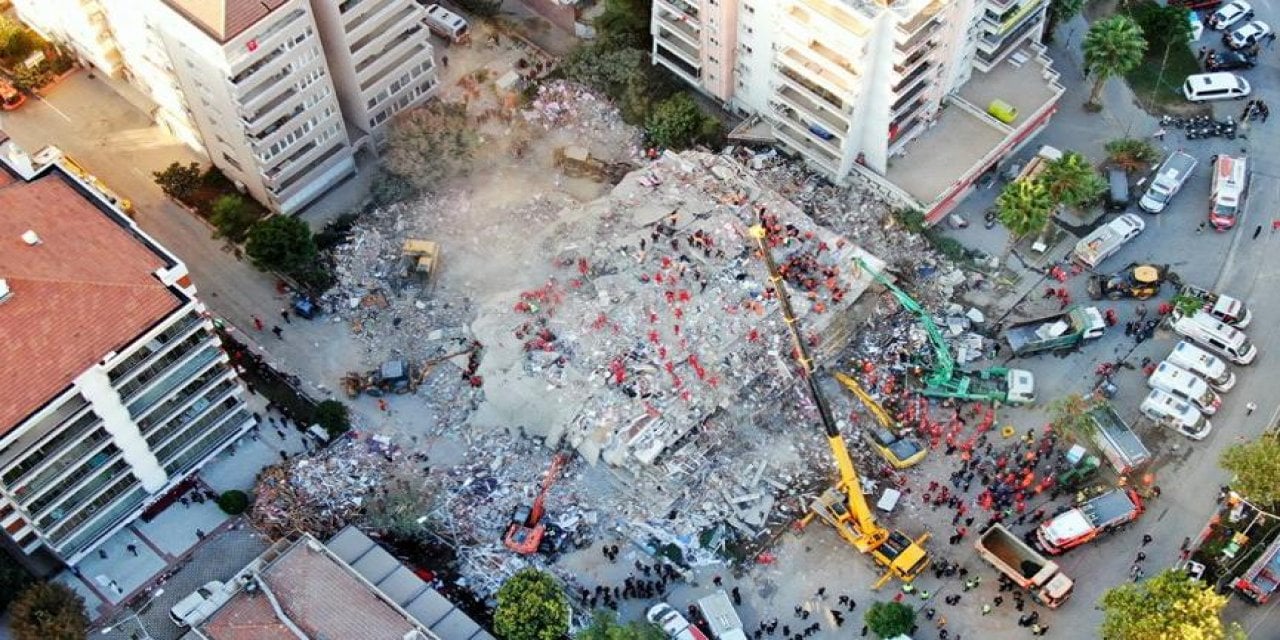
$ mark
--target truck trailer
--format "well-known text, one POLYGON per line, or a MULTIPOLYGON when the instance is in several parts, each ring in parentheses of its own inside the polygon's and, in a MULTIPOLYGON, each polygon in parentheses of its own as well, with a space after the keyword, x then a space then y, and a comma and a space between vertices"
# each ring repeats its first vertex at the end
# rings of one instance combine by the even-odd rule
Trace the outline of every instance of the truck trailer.
POLYGON ((981 556, 998 570, 1032 595, 1036 601, 1050 608, 1057 608, 1069 598, 1074 588, 1074 582, 1062 572, 1057 564, 1048 560, 1006 529, 1000 524, 995 524, 984 532, 975 543, 975 547, 981 556))
POLYGON ((1100 311, 1095 307, 1072 306, 1063 312, 1010 324, 1005 329, 1006 340, 1015 356, 1025 356, 1048 351, 1073 348, 1087 340, 1096 339, 1103 334, 1106 324, 1100 311))
POLYGON ((1280 588, 1280 537, 1276 537, 1264 551, 1260 557, 1250 566, 1248 570, 1232 583, 1233 588, 1256 604, 1266 604, 1271 596, 1280 588))
POLYGON ((698 600, 698 606, 706 621, 708 627, 714 640, 747 640, 743 625, 726 591, 719 590, 698 600))
POLYGON ((1120 475, 1128 474, 1146 464, 1152 457, 1149 450, 1134 431, 1119 416, 1109 404, 1104 403, 1090 411, 1089 416, 1096 427, 1092 435, 1093 442, 1102 452, 1104 456, 1120 475))
POLYGON ((1073 253, 1075 258, 1089 268, 1097 268, 1104 260, 1117 252, 1126 243, 1141 233, 1145 227, 1145 222, 1134 213, 1126 213, 1098 228, 1077 242, 1073 253))
POLYGON ((1058 515, 1038 526, 1035 533, 1037 544, 1042 551, 1051 555, 1058 555, 1136 520, 1145 510, 1140 496, 1132 489, 1116 488, 1084 502, 1076 507, 1058 515))

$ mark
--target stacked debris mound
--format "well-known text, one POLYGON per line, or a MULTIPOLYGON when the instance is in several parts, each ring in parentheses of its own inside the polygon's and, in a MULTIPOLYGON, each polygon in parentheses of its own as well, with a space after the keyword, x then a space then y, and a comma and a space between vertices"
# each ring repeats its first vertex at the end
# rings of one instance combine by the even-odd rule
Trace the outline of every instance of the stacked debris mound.
POLYGON ((872 279, 854 266, 856 257, 879 269, 884 262, 814 221, 777 193, 764 188, 726 156, 691 152, 669 155, 625 177, 608 196, 560 215, 560 224, 542 230, 535 239, 554 268, 546 281, 484 300, 472 329, 488 349, 480 370, 490 387, 503 389, 501 394, 491 392, 475 417, 479 426, 518 425, 554 444, 565 437, 590 464, 602 460, 617 467, 649 466, 717 411, 740 404, 740 390, 765 377, 775 389, 790 384, 794 363, 778 302, 749 229, 761 224, 768 230, 768 245, 781 269, 808 341, 819 355, 835 354, 851 337, 853 322, 849 309, 872 279))
POLYGON ((582 85, 562 80, 540 84, 536 95, 522 115, 526 122, 542 127, 545 131, 557 131, 570 134, 577 144, 587 147, 610 149, 627 149, 637 156, 640 149, 640 131, 623 123, 617 108, 611 101, 582 85))
POLYGON ((274 539, 299 531, 307 532, 323 539, 329 537, 358 517, 369 498, 385 491, 390 479, 413 473, 413 464, 389 439, 382 436, 365 437, 355 436, 341 439, 315 455, 301 456, 266 468, 259 474, 253 506, 249 514, 250 521, 258 529, 274 539))

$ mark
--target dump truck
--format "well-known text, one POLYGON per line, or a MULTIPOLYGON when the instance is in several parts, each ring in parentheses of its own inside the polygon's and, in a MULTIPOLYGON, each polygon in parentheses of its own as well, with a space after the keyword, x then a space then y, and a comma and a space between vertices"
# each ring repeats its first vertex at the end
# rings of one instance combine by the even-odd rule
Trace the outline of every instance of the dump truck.
POLYGON ((1107 258, 1116 253, 1126 243, 1141 233, 1145 227, 1145 222, 1136 214, 1126 213, 1098 228, 1077 242, 1073 251, 1074 258, 1090 268, 1096 268, 1107 258))
POLYGON ((1057 608, 1069 598, 1074 588, 1074 581, 1063 573, 1057 564, 1047 559, 999 524, 995 524, 984 532, 975 543, 975 547, 980 555, 1000 572, 1031 594, 1036 601, 1050 608, 1057 608))
POLYGON ((1256 604, 1266 604, 1280 586, 1280 537, 1276 537, 1248 569, 1232 583, 1234 589, 1256 604))
POLYGON ((1035 532, 1037 546, 1043 551, 1051 555, 1058 555, 1093 540, 1102 535, 1119 529, 1141 516, 1145 509, 1140 497, 1134 489, 1116 488, 1083 502, 1076 507, 1058 515, 1038 526, 1035 532))
POLYGON ((1108 461, 1119 474, 1126 475, 1146 464, 1151 458, 1151 453, 1132 429, 1119 416, 1109 404, 1103 403, 1089 412, 1089 416, 1096 427, 1091 437, 1095 445, 1101 450, 1108 461))
POLYGON ((748 640, 743 625, 726 591, 719 590, 698 600, 698 606, 706 621, 708 627, 714 640, 748 640))
POLYGON ((1203 288, 1188 284, 1183 286, 1178 295, 1198 298, 1204 302, 1204 310, 1216 319, 1238 329, 1244 329, 1249 325, 1252 319, 1251 312, 1242 301, 1227 295, 1219 294, 1203 288))
POLYGON ((1026 356, 1048 351, 1073 348, 1087 340, 1096 339, 1103 334, 1106 324, 1100 311, 1095 307, 1077 306, 1070 307, 1064 311, 1047 316, 1013 323, 1005 327, 1005 336, 1014 356, 1026 356))

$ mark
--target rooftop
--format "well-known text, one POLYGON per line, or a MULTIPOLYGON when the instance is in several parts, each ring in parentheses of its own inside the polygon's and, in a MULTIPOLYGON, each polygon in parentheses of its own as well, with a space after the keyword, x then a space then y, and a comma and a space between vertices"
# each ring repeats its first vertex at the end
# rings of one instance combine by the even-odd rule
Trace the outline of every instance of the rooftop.
POLYGON ((69 176, 57 168, 27 182, 0 168, 0 277, 5 279, 12 293, 0 306, 0 372, 0 435, 69 386, 78 375, 113 351, 121 349, 185 302, 154 275, 157 270, 170 266, 164 256, 143 241, 121 220, 114 220, 69 176), (29 230, 39 237, 39 245, 28 245, 22 237, 29 230))
POLYGON ((185 17, 196 26, 219 42, 224 43, 239 35, 277 9, 289 0, 164 0, 170 7, 185 17))
POLYGON ((1017 118, 1009 125, 1017 129, 1041 111, 1043 107, 1056 101, 1062 92, 1062 88, 1056 81, 1056 72, 1052 81, 1046 78, 1047 61, 1038 57, 1037 53, 1025 48, 1008 56, 1005 60, 990 71, 985 72, 975 69, 970 79, 958 91, 959 97, 984 112, 993 100, 1000 99, 1017 109, 1017 118))

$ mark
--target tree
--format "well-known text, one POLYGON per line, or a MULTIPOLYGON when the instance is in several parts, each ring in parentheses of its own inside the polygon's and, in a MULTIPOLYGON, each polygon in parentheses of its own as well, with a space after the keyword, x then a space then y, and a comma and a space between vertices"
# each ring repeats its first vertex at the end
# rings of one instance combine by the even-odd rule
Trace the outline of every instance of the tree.
POLYGON ((24 25, 8 16, 0 16, 0 58, 14 62, 20 61, 28 56, 38 44, 24 25))
POLYGON ((51 76, 44 65, 38 65, 34 67, 28 67, 24 65, 20 65, 12 72, 13 85, 18 89, 29 92, 33 92, 43 87, 50 82, 51 76))
POLYGON ((582 84, 603 93, 616 101, 621 100, 628 86, 634 82, 644 82, 648 55, 646 51, 630 48, 611 48, 597 42, 576 47, 558 67, 558 71, 565 79, 582 84))
POLYGON ((1145 35, 1152 52, 1163 52, 1166 47, 1185 46, 1191 41, 1192 31, 1188 8, 1177 6, 1162 6, 1149 0, 1129 4, 1129 14, 1145 35))
POLYGON ((1055 202, 1078 208, 1092 203, 1106 188, 1106 184, 1086 158, 1081 153, 1068 151, 1057 159, 1049 162, 1042 173, 1037 177, 1037 181, 1043 184, 1055 202))
POLYGON ((1129 172, 1138 172, 1159 160, 1160 152, 1147 140, 1131 138, 1120 138, 1106 143, 1105 148, 1107 154, 1108 162, 1129 172))
POLYGON ((240 243, 244 241, 257 220, 258 216, 252 204, 245 198, 237 194, 225 194, 217 198, 213 203, 211 209, 210 222, 216 227, 215 238, 224 238, 235 243, 240 243))
POLYGON ((264 271, 277 271, 289 275, 301 273, 313 266, 317 257, 317 249, 309 226, 303 221, 294 217, 278 215, 254 225, 250 231, 245 249, 255 266, 264 271))
POLYGON ((1138 66, 1142 61, 1148 46, 1142 30, 1129 16, 1117 15, 1094 23, 1086 34, 1083 44, 1086 74, 1094 74, 1095 80, 1087 105, 1095 109, 1101 109, 1101 94, 1107 80, 1114 76, 1122 76, 1138 66))
POLYGON ((662 630, 655 625, 644 622, 633 621, 627 624, 620 623, 617 619, 617 614, 609 610, 601 609, 593 612, 591 623, 574 635, 574 640, 663 640, 668 637, 662 630))
POLYGON ((225 491, 219 495, 216 501, 221 510, 230 515, 238 515, 244 513, 250 503, 248 495, 243 491, 234 489, 225 491))
POLYGON ((202 180, 202 171, 198 163, 192 162, 186 167, 175 161, 162 171, 152 173, 155 182, 167 196, 184 202, 192 196, 201 184, 202 180))
POLYGON ((456 0, 457 5, 464 11, 481 18, 491 18, 497 16, 501 9, 502 4, 502 0, 456 0))
POLYGON ((1045 43, 1052 43, 1057 25, 1071 19, 1080 12, 1084 4, 1084 0, 1050 0, 1045 29, 1041 40, 1045 43))
POLYGON ((1001 223, 1010 233, 1010 239, 1006 246, 1004 258, 1007 258, 1013 247, 1018 241, 1030 234, 1041 230, 1047 225, 1054 206, 1053 198, 1043 184, 1038 181, 1018 179, 1007 184, 996 200, 997 217, 1001 223))
POLYGON ((497 604, 494 614, 494 631, 501 640, 560 640, 568 633, 570 610, 568 601, 561 587, 551 574, 531 568, 524 568, 506 580, 497 592, 497 604))
POLYGON ((652 2, 645 0, 605 0, 605 10, 594 21, 593 25, 597 32, 597 40, 604 45, 613 49, 629 48, 638 49, 646 52, 650 50, 651 39, 650 30, 652 2))
POLYGON ((338 438, 351 429, 349 408, 340 401, 330 399, 321 402, 317 405, 313 415, 314 422, 322 427, 331 438, 338 438))
POLYGON ((1192 579, 1184 571, 1169 568, 1143 582, 1127 583, 1107 590, 1100 602, 1104 617, 1100 636, 1112 640, 1162 640, 1176 638, 1182 640, 1218 640, 1229 638, 1243 640, 1244 635, 1237 625, 1223 625, 1220 615, 1228 600, 1226 596, 1220 595, 1202 581, 1192 579))
POLYGON ((1205 307, 1205 301, 1201 298, 1194 295, 1184 294, 1177 294, 1170 301, 1176 311, 1183 315, 1194 315, 1205 307))
POLYGON ((873 603, 864 615, 864 621, 870 630, 882 638, 893 638, 909 633, 914 625, 916 613, 912 607, 898 602, 882 601, 873 603))
POLYGON ((83 598, 67 587, 59 583, 40 582, 33 585, 20 594, 9 608, 11 630, 16 640, 82 640, 87 637, 89 620, 86 612, 83 598))
POLYGON ((465 104, 433 101, 426 105, 397 115, 393 121, 388 134, 388 150, 385 156, 387 170, 403 177, 418 189, 429 190, 437 188, 443 181, 468 171, 477 141, 476 133, 469 127, 465 104))
POLYGON ((1223 451, 1220 458, 1220 465, 1235 476, 1230 486, 1249 499, 1260 504, 1274 506, 1280 505, 1280 438, 1273 435, 1263 435, 1257 440, 1247 443, 1233 444, 1223 451))
POLYGON ((1088 414, 1098 406, 1098 402, 1078 394, 1071 394, 1054 400, 1049 406, 1052 417, 1051 426, 1055 431, 1073 441, 1080 442, 1087 440, 1097 431, 1097 425, 1088 414))
POLYGON ((652 141, 659 146, 677 150, 686 148, 699 141, 714 137, 719 129, 719 121, 704 114, 694 100, 686 93, 681 92, 659 103, 647 122, 647 132, 652 141))
POLYGON ((0 557, 0 611, 7 609, 9 605, 18 595, 32 584, 33 578, 24 568, 9 557, 5 555, 0 557))

